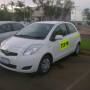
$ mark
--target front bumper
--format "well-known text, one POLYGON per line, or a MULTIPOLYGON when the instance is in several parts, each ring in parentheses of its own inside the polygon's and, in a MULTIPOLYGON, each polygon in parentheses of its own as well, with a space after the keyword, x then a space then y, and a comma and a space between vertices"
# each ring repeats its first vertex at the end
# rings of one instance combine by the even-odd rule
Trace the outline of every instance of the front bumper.
POLYGON ((0 63, 0 67, 1 66, 9 70, 10 70, 23 73, 32 73, 37 71, 39 65, 40 59, 41 61, 40 55, 36 55, 24 56, 19 55, 21 56, 17 55, 19 56, 7 56, 1 52, 0 53, 0 57, 3 57, 9 59, 10 64, 0 63))

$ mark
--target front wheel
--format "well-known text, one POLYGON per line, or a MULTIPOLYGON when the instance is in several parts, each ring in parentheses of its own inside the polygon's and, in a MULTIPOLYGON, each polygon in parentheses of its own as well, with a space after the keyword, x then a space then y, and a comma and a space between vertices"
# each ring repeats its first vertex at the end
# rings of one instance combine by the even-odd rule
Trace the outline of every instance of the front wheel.
POLYGON ((74 55, 78 55, 80 52, 80 44, 77 44, 74 54, 74 55))
POLYGON ((48 73, 51 67, 51 57, 47 55, 47 56, 44 57, 41 61, 39 65, 38 71, 40 74, 44 74, 48 73))

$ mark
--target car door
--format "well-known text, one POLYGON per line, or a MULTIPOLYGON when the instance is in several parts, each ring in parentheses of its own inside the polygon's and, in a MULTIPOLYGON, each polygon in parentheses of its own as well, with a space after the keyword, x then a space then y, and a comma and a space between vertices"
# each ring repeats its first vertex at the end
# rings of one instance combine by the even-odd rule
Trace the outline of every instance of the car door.
POLYGON ((70 50, 69 52, 70 46, 70 38, 68 37, 66 25, 64 24, 60 24, 60 25, 56 27, 56 28, 51 36, 51 39, 49 39, 53 42, 51 43, 53 47, 52 50, 53 48, 53 55, 55 60, 57 60, 69 54, 70 50), (55 36, 57 35, 63 35, 63 38, 60 40, 55 40, 55 36))
POLYGON ((71 42, 70 46, 70 50, 72 53, 75 49, 78 41, 77 41, 80 36, 75 27, 75 26, 69 23, 66 23, 67 30, 68 32, 68 36, 70 39, 70 44, 71 42))

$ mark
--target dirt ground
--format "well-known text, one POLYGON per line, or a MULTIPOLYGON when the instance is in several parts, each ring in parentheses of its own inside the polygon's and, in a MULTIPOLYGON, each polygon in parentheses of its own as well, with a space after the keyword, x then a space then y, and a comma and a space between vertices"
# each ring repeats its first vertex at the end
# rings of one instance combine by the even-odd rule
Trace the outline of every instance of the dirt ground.
POLYGON ((90 56, 78 55, 80 56, 72 56, 72 55, 52 65, 52 69, 51 70, 47 75, 43 76, 40 75, 22 74, 10 71, 7 70, 0 67, 0 90, 90 90, 90 56))
POLYGON ((81 35, 85 35, 89 36, 90 34, 90 26, 78 26, 78 28, 80 32, 81 35))

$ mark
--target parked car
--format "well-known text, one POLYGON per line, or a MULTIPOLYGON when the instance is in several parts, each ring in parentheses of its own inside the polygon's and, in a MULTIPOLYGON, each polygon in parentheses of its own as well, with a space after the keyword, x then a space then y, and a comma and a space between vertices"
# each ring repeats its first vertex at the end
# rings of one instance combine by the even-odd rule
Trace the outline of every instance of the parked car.
POLYGON ((18 22, 8 21, 0 21, 0 42, 15 34, 16 32, 23 28, 24 28, 24 24, 22 24, 18 22))
POLYGON ((76 28, 73 24, 68 22, 52 21, 42 21, 44 22, 39 22, 33 23, 25 28, 12 37, 2 42, 0 46, 0 65, 5 68, 13 71, 27 73, 39 72, 43 74, 47 73, 50 69, 51 68, 51 64, 63 58, 64 57, 68 56, 69 54, 74 53, 76 55, 78 55, 80 50, 80 35, 76 28))

